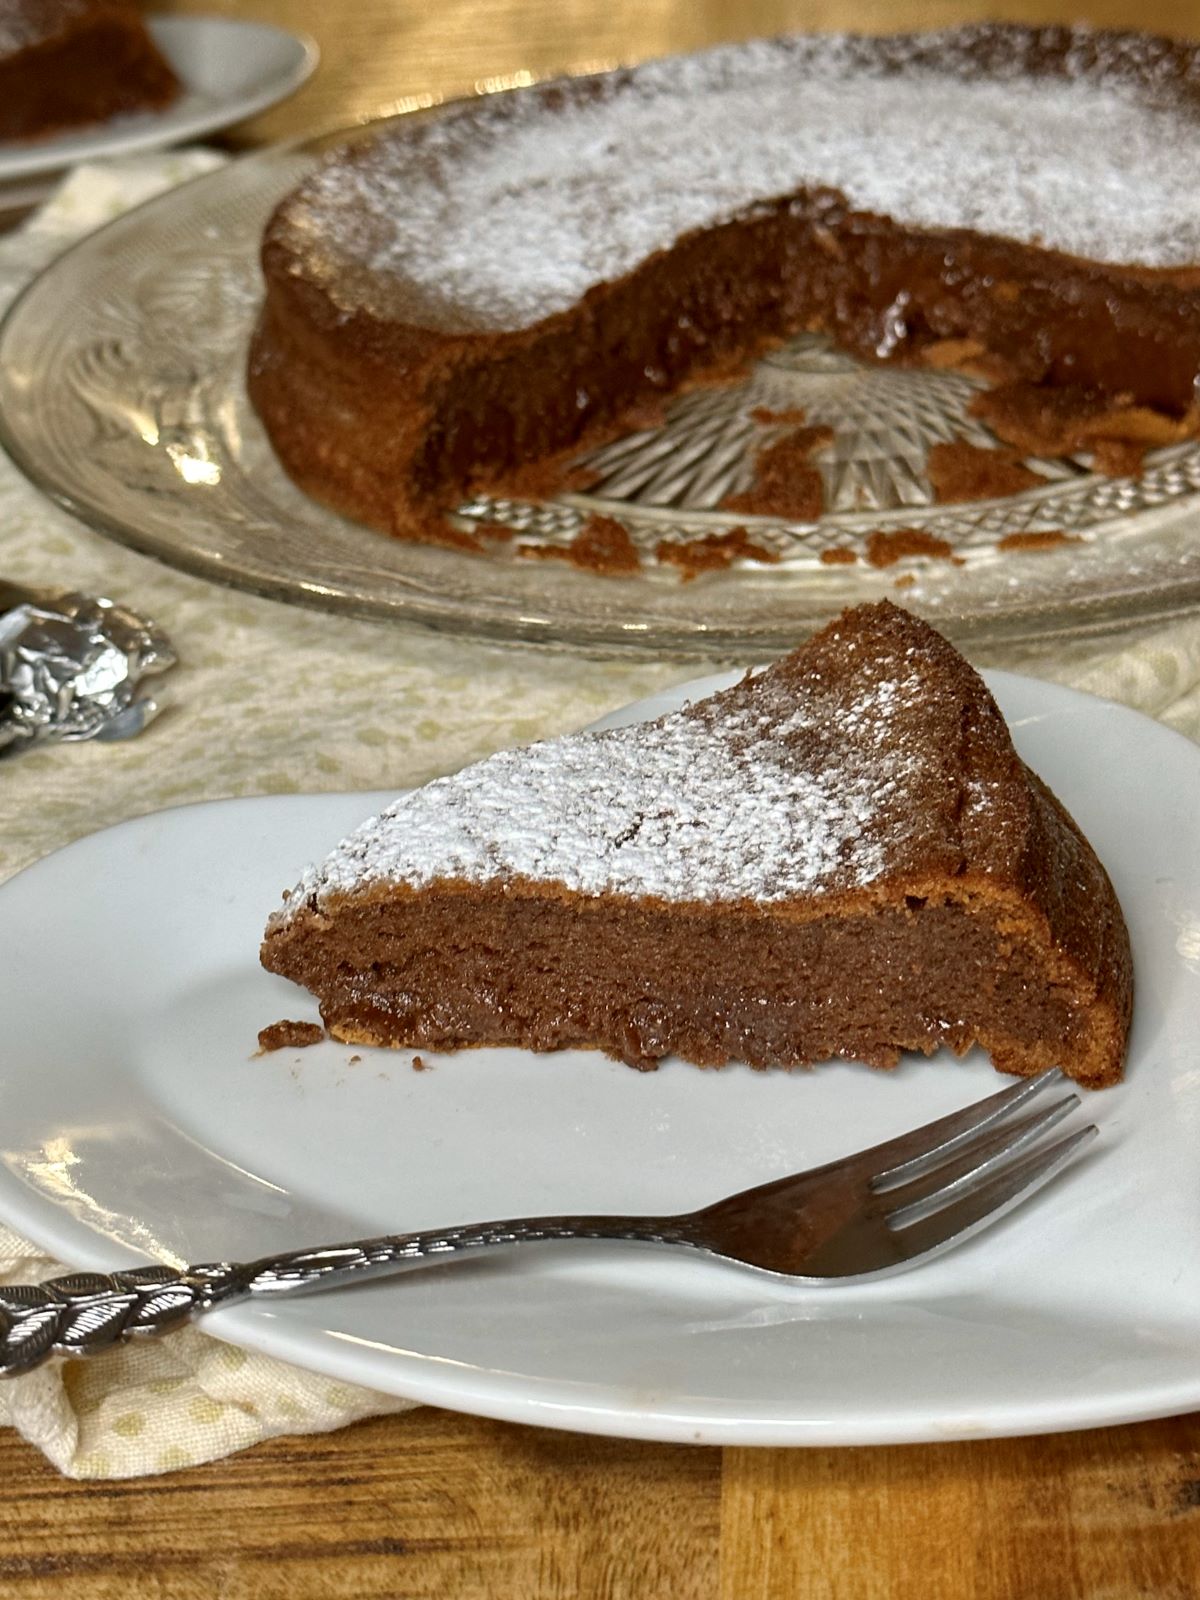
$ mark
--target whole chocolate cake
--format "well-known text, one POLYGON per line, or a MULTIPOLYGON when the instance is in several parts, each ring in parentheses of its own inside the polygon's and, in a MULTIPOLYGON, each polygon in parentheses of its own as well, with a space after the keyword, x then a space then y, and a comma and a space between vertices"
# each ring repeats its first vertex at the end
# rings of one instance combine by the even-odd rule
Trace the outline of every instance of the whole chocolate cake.
POLYGON ((850 611, 793 654, 726 691, 651 723, 508 750, 402 797, 307 872, 267 927, 262 962, 314 992, 331 1035, 347 1042, 445 1050, 479 1043, 547 1050, 591 1045, 644 1069, 675 1053, 701 1065, 798 1066, 842 1056, 894 1067, 902 1052, 983 1046, 1000 1070, 1027 1075, 1056 1064, 1083 1085, 1100 1088, 1120 1078, 1132 1004, 1131 952, 1120 909, 1105 870, 1065 810, 1017 757, 1002 717, 982 680, 937 632, 886 601, 850 611))
POLYGON ((127 113, 160 109, 175 99, 181 89, 177 77, 150 37, 135 6, 128 0, 0 0, 0 141, 43 137, 127 113))
POLYGON ((403 538, 442 538, 443 515, 474 489, 502 489, 530 465, 577 451, 613 431, 630 409, 800 330, 820 330, 869 358, 912 358, 931 345, 983 352, 1012 379, 1181 415, 1191 406, 1200 360, 1200 49, 1136 33, 984 25, 879 39, 829 35, 754 42, 489 97, 393 123, 332 157, 278 206, 262 246, 266 296, 250 355, 249 391, 283 464, 302 488, 345 513, 403 538))

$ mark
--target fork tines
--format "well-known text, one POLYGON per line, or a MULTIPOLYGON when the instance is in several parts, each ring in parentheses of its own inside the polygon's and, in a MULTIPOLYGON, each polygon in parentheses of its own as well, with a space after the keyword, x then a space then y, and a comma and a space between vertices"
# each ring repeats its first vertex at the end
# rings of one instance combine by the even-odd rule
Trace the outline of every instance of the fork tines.
POLYGON ((1049 1091, 1066 1084, 1061 1070, 1053 1069, 900 1138, 862 1153, 861 1160, 873 1171, 869 1187, 878 1198, 877 1213, 895 1233, 899 1252, 906 1259, 926 1255, 957 1241, 986 1222, 990 1223, 1055 1176, 1099 1130, 1092 1124, 1047 1144, 1042 1136, 1082 1104, 1075 1088, 1047 1102, 1049 1091))

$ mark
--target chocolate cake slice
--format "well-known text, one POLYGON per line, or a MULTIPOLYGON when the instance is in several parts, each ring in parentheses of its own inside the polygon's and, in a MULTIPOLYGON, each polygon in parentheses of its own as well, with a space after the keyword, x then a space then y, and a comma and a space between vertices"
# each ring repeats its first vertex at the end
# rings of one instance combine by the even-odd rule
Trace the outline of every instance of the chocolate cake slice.
POLYGON ((312 990, 331 1035, 347 1042, 442 1050, 468 1045, 512 1045, 539 1051, 590 1045, 643 1069, 674 1053, 700 1065, 800 1066, 839 1056, 891 1068, 903 1052, 983 1046, 999 1070, 1030 1075, 1055 1064, 1083 1085, 1100 1088, 1120 1078, 1132 997, 1131 954, 1122 914, 1106 873, 1072 819, 1016 754, 1001 714, 977 673, 927 624, 886 602, 849 611, 793 654, 731 688, 646 725, 562 738, 499 754, 402 797, 309 870, 269 923, 261 957, 266 966, 312 990))
POLYGON ((153 42, 132 0, 0 0, 0 140, 39 138, 106 120, 121 114, 162 109, 180 94, 179 80, 153 42))

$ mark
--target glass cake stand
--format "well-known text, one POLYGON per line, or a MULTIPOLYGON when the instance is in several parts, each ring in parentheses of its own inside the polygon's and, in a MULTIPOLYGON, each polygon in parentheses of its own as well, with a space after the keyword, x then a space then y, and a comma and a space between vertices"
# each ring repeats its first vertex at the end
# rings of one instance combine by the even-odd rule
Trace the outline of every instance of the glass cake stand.
POLYGON ((1010 499, 936 506, 923 473, 926 450, 940 438, 995 442, 966 411, 977 381, 961 373, 859 363, 812 335, 766 355, 734 382, 683 394, 658 424, 610 444, 589 458, 591 488, 541 504, 479 499, 459 509, 460 518, 509 525, 515 537, 482 555, 395 541, 344 519, 305 497, 280 469, 244 390, 246 348, 262 293, 257 248, 271 208, 337 142, 362 137, 362 129, 252 155, 130 211, 61 256, 14 302, 0 332, 0 442, 33 483, 89 525, 187 571, 287 601, 473 635, 684 657, 767 656, 787 648, 845 605, 890 594, 962 643, 983 646, 1105 629, 1180 612, 1200 601, 1200 445, 1191 442, 1151 453, 1140 478, 1100 477, 1083 458, 1029 463, 1045 482, 1010 499), (751 482, 755 453, 773 438, 771 415, 799 410, 834 435, 815 455, 829 510, 815 525, 721 511, 722 498, 751 482), (556 560, 526 560, 523 545, 567 545, 592 513, 619 519, 644 558, 637 577, 605 578, 556 560), (691 580, 655 559, 659 541, 700 538, 740 526, 776 563, 741 562, 691 580), (831 546, 864 549, 867 534, 917 526, 950 543, 959 562, 911 557, 886 568, 821 561, 831 546), (1021 551, 997 548, 1009 534, 1041 531, 1071 536, 1054 547, 1021 551))

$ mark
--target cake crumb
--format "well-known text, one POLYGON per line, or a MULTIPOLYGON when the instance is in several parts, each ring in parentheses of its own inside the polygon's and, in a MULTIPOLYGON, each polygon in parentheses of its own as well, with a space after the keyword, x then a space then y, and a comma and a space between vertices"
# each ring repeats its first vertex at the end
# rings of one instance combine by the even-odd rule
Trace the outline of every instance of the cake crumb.
POLYGON ((1015 451, 976 446, 964 439, 935 443, 928 452, 926 472, 938 503, 951 503, 1004 498, 1046 483, 1046 479, 1025 465, 1015 451))
POLYGON ((358 1054, 352 1054, 348 1059, 348 1065, 356 1065, 361 1063, 362 1057, 358 1054))
POLYGON ((588 518, 567 546, 522 544, 517 547, 517 554, 525 558, 563 560, 583 569, 605 576, 623 576, 638 573, 641 564, 637 549, 625 527, 613 518, 595 515, 588 518))
POLYGON ((1092 453, 1093 470, 1103 475, 1113 477, 1140 477, 1144 469, 1146 456, 1149 446, 1144 442, 1111 438, 1101 438, 1096 441, 1092 453))
POLYGON ((955 371, 977 378, 989 386, 997 386, 1015 381, 1019 376, 1018 370, 1011 361, 990 350, 980 341, 969 338, 949 338, 934 341, 919 348, 916 353, 923 364, 936 371, 955 371))
POLYGON ((680 567, 683 582, 688 582, 703 572, 729 568, 735 560, 744 559, 766 564, 777 564, 780 559, 778 554, 751 540, 745 527, 740 525, 723 534, 711 534, 688 540, 662 540, 656 548, 656 559, 661 563, 680 567))
POLYGON ((824 509, 824 490, 820 472, 810 464, 811 452, 833 441, 833 430, 825 426, 801 426, 793 429, 763 448, 756 458, 754 483, 749 489, 725 496, 720 505, 723 510, 776 517, 796 522, 816 522, 824 509))
POLYGON ((421 535, 422 540, 437 546, 472 553, 480 553, 484 547, 474 533, 457 527, 445 518, 435 516, 423 520, 421 535))
POLYGON ((431 1064, 427 1062, 419 1055, 413 1055, 411 1062, 412 1070, 416 1072, 423 1072, 428 1070, 432 1070, 431 1064))
POLYGON ((996 548, 1001 551, 1019 551, 1055 548, 1067 544, 1077 544, 1083 542, 1080 536, 1068 534, 1062 530, 1038 530, 1008 534, 997 541, 996 548))
MULTIPOLYGON (((670 405, 675 396, 669 392, 649 395, 627 407, 621 412, 620 421, 622 431, 630 433, 655 430, 661 427, 666 420, 670 405)), ((599 480, 601 474, 593 471, 591 477, 592 484, 599 480)))
POLYGON ((757 405, 749 413, 751 420, 763 426, 783 424, 798 427, 806 423, 807 417, 804 408, 794 407, 777 410, 764 405, 757 405))
MULTIPOLYGON (((599 470, 585 462, 576 462, 563 471, 557 493, 582 493, 588 491, 602 481, 603 475, 599 470)), ((639 422, 639 426, 647 426, 646 422, 639 422)))
POLYGON ((259 1054, 269 1053, 284 1048, 302 1048, 321 1042, 326 1037, 324 1028, 320 1025, 310 1022, 284 1019, 261 1029, 258 1034, 259 1054))
POLYGON ((903 558, 916 556, 948 560, 956 565, 963 565, 963 558, 954 555, 953 547, 948 541, 919 528, 903 528, 889 531, 875 530, 867 539, 866 558, 871 565, 880 568, 890 567, 903 558))

